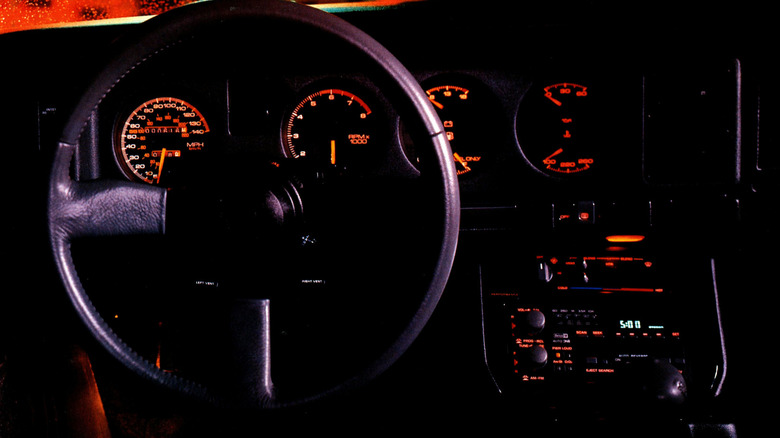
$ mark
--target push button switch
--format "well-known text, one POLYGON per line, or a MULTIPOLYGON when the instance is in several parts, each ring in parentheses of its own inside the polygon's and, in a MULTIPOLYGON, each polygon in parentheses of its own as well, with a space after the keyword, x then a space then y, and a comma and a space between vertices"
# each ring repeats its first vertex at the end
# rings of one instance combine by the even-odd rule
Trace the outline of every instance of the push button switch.
POLYGON ((554 226, 561 226, 582 224, 587 225, 595 224, 597 215, 595 202, 591 201, 580 201, 572 203, 557 203, 553 204, 553 212, 554 226))

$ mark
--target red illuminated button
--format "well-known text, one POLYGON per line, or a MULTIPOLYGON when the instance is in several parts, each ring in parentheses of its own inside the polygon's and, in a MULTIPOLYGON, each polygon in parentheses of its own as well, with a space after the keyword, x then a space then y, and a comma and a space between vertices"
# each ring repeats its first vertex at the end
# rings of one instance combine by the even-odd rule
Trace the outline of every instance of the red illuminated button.
POLYGON ((591 201, 587 202, 579 202, 577 205, 577 217, 579 222, 585 224, 591 224, 595 222, 595 203, 591 201))

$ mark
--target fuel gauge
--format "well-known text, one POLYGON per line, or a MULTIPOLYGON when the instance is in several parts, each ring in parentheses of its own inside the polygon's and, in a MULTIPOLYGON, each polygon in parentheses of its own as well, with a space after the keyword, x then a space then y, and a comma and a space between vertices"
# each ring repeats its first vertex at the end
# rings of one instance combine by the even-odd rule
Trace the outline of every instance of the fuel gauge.
MULTIPOLYGON (((464 80, 442 80, 438 78, 432 82, 427 82, 425 92, 436 110, 442 122, 453 153, 453 158, 458 175, 462 177, 471 177, 478 174, 490 161, 494 141, 492 139, 494 132, 490 129, 496 122, 495 118, 490 116, 494 107, 486 90, 477 86, 469 84, 464 80)), ((417 158, 411 140, 405 135, 403 140, 405 152, 415 166, 417 158)))
POLYGON ((474 99, 470 96, 471 90, 466 88, 454 85, 442 85, 425 90, 429 99, 436 109, 443 123, 447 137, 453 151, 453 156, 458 175, 465 175, 479 168, 483 158, 482 154, 483 150, 479 137, 478 109, 473 104, 474 99))

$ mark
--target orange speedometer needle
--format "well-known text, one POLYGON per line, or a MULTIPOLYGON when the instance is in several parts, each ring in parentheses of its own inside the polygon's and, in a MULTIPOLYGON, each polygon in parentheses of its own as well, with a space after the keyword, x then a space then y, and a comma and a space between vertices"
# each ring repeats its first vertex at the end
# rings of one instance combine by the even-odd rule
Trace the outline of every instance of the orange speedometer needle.
POLYGON ((158 167, 157 181, 156 179, 157 184, 159 184, 162 173, 163 168, 166 155, 167 155, 167 149, 163 148, 161 152, 161 155, 158 167))
POLYGON ((331 139, 330 144, 330 161, 332 165, 336 165, 336 141, 331 139))

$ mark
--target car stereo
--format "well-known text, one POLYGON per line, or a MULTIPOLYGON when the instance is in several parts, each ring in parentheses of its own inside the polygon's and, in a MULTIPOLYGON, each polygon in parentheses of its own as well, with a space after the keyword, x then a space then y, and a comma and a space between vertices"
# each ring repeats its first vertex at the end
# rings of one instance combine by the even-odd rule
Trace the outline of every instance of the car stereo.
POLYGON ((525 268, 486 264, 482 267, 483 333, 486 363, 493 379, 502 394, 538 390, 572 400, 583 397, 622 400, 626 397, 662 400, 675 404, 683 402, 686 396, 685 378, 687 367, 683 328, 673 292, 666 287, 653 258, 620 255, 588 256, 560 256, 538 255, 535 260, 527 259, 525 268))

